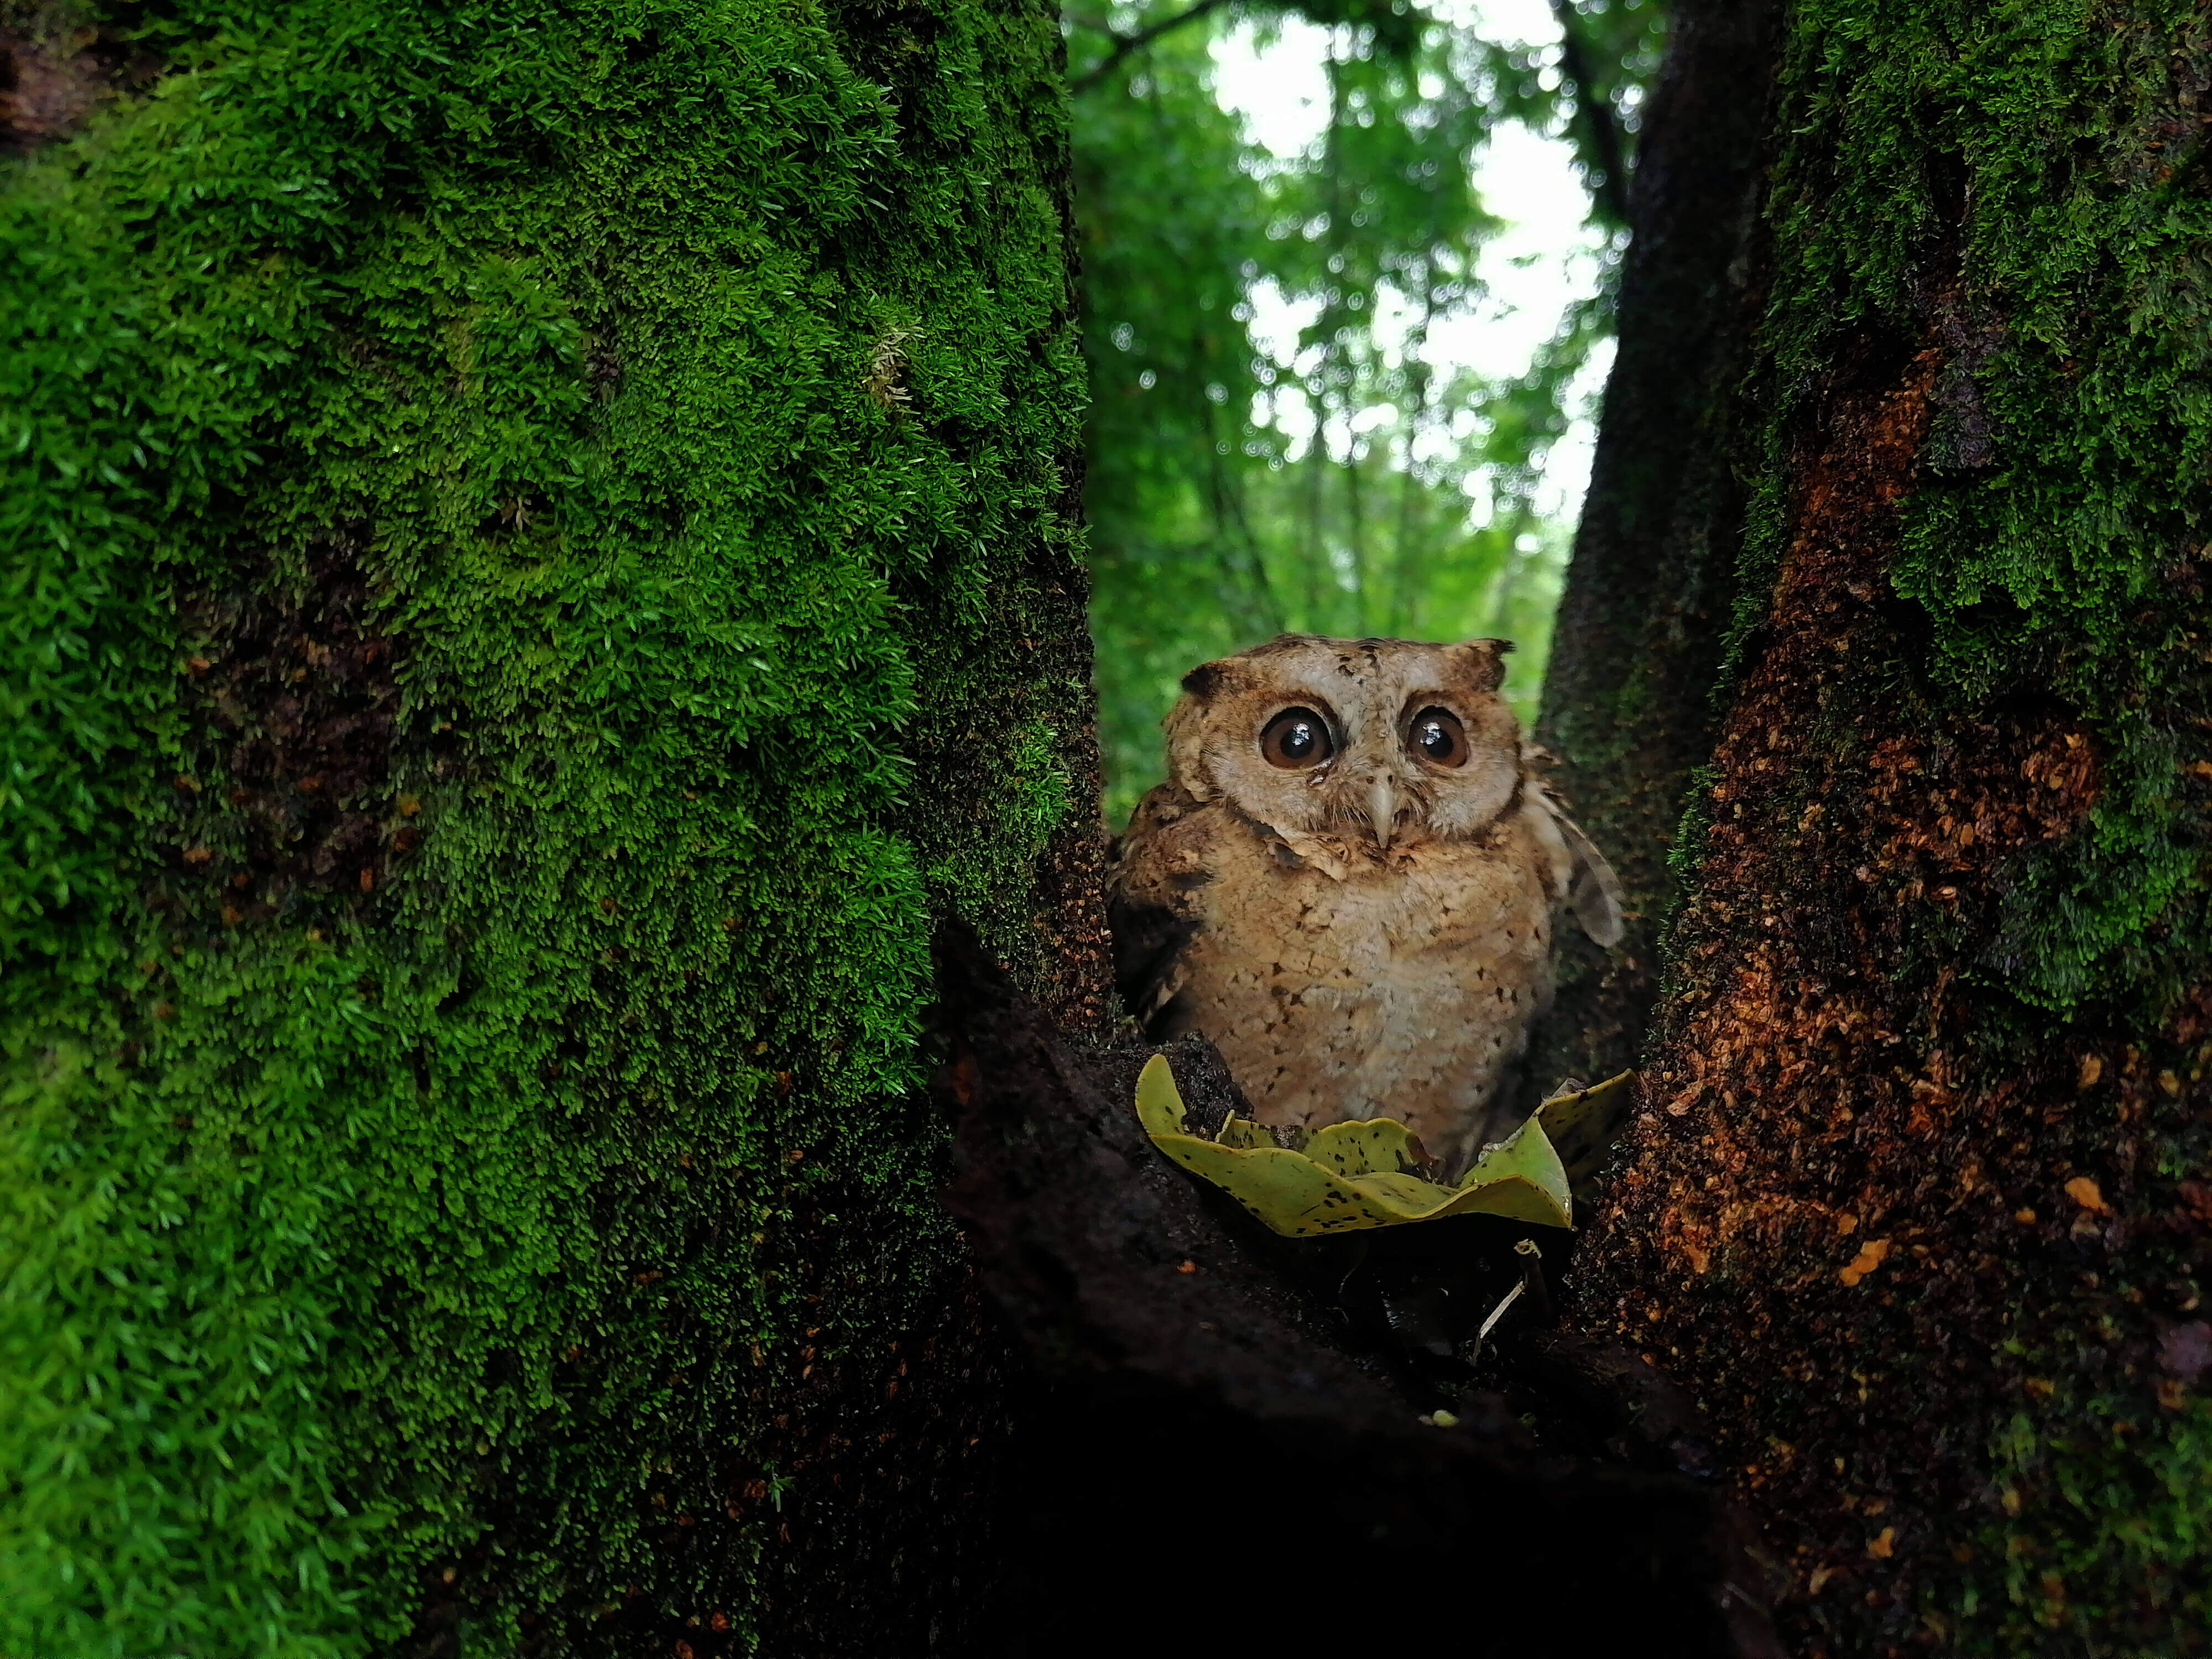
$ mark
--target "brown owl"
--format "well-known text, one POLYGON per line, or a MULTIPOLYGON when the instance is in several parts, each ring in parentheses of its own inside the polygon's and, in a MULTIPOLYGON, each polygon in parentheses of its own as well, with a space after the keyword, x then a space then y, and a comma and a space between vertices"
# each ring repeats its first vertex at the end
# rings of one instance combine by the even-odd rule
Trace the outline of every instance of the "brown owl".
POLYGON ((1530 1029, 1552 1002, 1552 940, 1564 908, 1602 946, 1620 935, 1620 887, 1608 865, 1545 787, 1512 713, 1498 696, 1505 641, 1441 644, 1288 635, 1193 670, 1165 723, 1170 780, 1146 795, 1115 848, 1108 889, 1123 999, 1156 1042, 1195 1029, 1215 1042, 1263 1124, 1306 1128, 1382 1115, 1406 1122, 1455 1179, 1486 1144, 1510 1132, 1514 1087, 1530 1029))

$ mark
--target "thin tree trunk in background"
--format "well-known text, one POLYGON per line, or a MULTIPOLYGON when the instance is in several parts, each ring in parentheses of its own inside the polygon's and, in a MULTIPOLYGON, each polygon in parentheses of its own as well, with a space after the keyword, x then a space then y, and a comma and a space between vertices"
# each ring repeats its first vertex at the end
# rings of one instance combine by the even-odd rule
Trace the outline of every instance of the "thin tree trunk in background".
POLYGON ((1404 353, 1405 370, 1414 394, 1403 426, 1407 435, 1406 464, 1400 472, 1400 498, 1391 563, 1393 583, 1386 629, 1402 637, 1419 638, 1423 623, 1416 613, 1426 551, 1419 521, 1425 516, 1425 497, 1414 453, 1431 410, 1433 374, 1422 356, 1436 319, 1437 302, 1434 273, 1425 260, 1420 266, 1424 307, 1422 320, 1408 337, 1404 353))
MULTIPOLYGON (((2212 1628, 2212 609, 2204 564, 2212 517, 2212 229, 2205 132, 2212 110, 2212 32, 2202 11, 2142 3, 1846 6, 1810 0, 1791 14, 1771 125, 1771 286, 1751 372, 1734 403, 1656 404, 1638 367, 1656 347, 1635 275, 1668 257, 1663 241, 1632 264, 1621 353, 1547 708, 1578 804, 1647 913, 1611 981, 1586 979, 1564 1001, 1594 1021, 1592 1070, 1631 1055, 1662 880, 1658 863, 1688 769, 1711 755, 1676 854, 1686 888, 1629 1147, 1575 1264, 1588 1328, 1635 1342, 1698 1397, 1785 1586, 1778 1615, 1801 1654, 2201 1654, 2212 1628), (1717 726, 1690 717, 1717 661, 1717 726), (1714 632, 1732 568, 1737 602, 1725 642, 1714 632), (1740 511, 1722 470, 1731 455, 1745 466, 1740 511)), ((1670 189, 1662 106, 1637 187, 1639 236, 1711 234, 1657 205, 1670 189)), ((1671 314, 1727 316, 1741 301, 1685 282, 1671 314)))
POLYGON ((1375 623, 1370 573, 1367 554, 1364 496, 1361 485, 1361 459, 1358 452, 1357 438, 1349 439, 1347 458, 1343 469, 1346 507, 1347 544, 1354 596, 1354 633, 1364 637, 1373 633, 1375 623))
POLYGON ((1619 226, 1630 221, 1629 172, 1610 88, 1595 74, 1574 0, 1553 0, 1553 10, 1561 34, 1561 68, 1572 86, 1575 113, 1584 126, 1596 167, 1595 193, 1609 222, 1619 226))
POLYGON ((1692 772, 1711 751, 1708 691, 1720 659, 1743 498, 1730 470, 1735 412, 1728 395, 1745 367, 1760 296, 1754 246, 1766 89, 1771 81, 1775 0, 1687 0, 1673 12, 1666 59, 1649 105, 1631 198, 1632 235, 1622 277, 1617 357, 1608 380, 1593 471, 1554 631, 1537 738, 1559 758, 1558 776, 1578 817, 1623 878, 1629 921, 1623 941, 1609 956, 1568 929, 1555 1012, 1535 1036, 1527 1079, 1540 1088, 1572 1073, 1593 1081, 1634 1063, 1659 979, 1659 933, 1671 900, 1666 860, 1692 772))

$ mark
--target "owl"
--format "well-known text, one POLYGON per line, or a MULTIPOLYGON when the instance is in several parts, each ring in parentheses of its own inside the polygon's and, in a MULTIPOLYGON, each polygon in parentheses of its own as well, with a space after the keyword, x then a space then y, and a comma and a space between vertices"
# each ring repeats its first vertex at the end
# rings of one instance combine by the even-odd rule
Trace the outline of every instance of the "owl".
POLYGON ((1262 1124, 1297 1130, 1384 1115, 1407 1124, 1451 1180, 1510 1129, 1515 1086, 1530 1030, 1553 1000, 1552 945, 1565 911, 1602 946, 1620 936, 1620 890, 1612 869, 1546 787, 1513 713, 1498 696, 1506 641, 1449 644, 1289 635, 1192 670, 1165 724, 1169 780, 1146 794, 1113 850, 1108 884, 1119 984, 1126 1003, 1155 1042, 1196 1030, 1216 1044, 1262 1124))

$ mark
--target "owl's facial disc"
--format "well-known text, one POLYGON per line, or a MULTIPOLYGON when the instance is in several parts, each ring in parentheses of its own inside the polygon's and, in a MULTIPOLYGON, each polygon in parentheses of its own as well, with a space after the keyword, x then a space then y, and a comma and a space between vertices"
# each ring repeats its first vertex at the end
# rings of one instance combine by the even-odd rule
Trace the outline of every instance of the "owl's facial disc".
POLYGON ((1516 797, 1522 769, 1520 730, 1510 707, 1499 697, 1504 645, 1489 640, 1449 645, 1287 635, 1192 670, 1166 722, 1170 776, 1195 801, 1225 799, 1249 821, 1284 835, 1356 838, 1395 860, 1431 842, 1468 841, 1484 835, 1516 797))

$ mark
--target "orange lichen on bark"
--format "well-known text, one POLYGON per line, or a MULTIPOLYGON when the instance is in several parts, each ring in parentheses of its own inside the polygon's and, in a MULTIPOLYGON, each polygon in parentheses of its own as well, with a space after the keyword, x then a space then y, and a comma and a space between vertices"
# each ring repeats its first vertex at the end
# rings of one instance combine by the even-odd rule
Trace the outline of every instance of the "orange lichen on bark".
POLYGON ((1890 1247, 1890 1240, 1881 1239, 1870 1241, 1863 1246, 1851 1261, 1839 1271, 1838 1277, 1845 1287, 1855 1286, 1866 1276, 1879 1267, 1887 1258, 1890 1247))
POLYGON ((1878 1576, 1866 1593, 1908 1607, 1923 1558, 1955 1560, 1944 1516, 1971 1495, 2017 1254, 1993 1237, 2035 1224, 2023 1200, 2063 1188, 2076 1204, 2042 1235, 2109 1212, 2095 1178, 2072 1170, 2045 1127, 2098 1083, 2102 1062, 2066 1052, 2018 1074, 1991 1079, 1965 1060, 1985 1006, 1977 972, 2003 971, 1999 903, 2021 859, 2075 832, 2099 796, 2097 744, 2051 700, 1960 713, 1915 698, 1913 619, 1891 595, 1885 572, 1924 438, 1941 350, 1929 349, 1833 396, 1796 470, 1805 481, 1765 623, 1717 747, 1705 842, 1674 940, 1676 994, 1654 1051, 1630 1157, 1583 1249, 1589 1304, 1696 1390, 1736 1459, 1735 1478, 1770 1518, 1770 1547, 1801 1561, 1811 1594, 1844 1567, 1878 1576), (1846 1480, 1863 1501, 1896 1512, 1871 1543, 1839 1504, 1846 1480), (1766 1449, 1775 1437, 1854 1455, 1774 1461, 1766 1449), (1861 1231, 1854 1255, 1838 1261, 1838 1239, 1861 1231))

